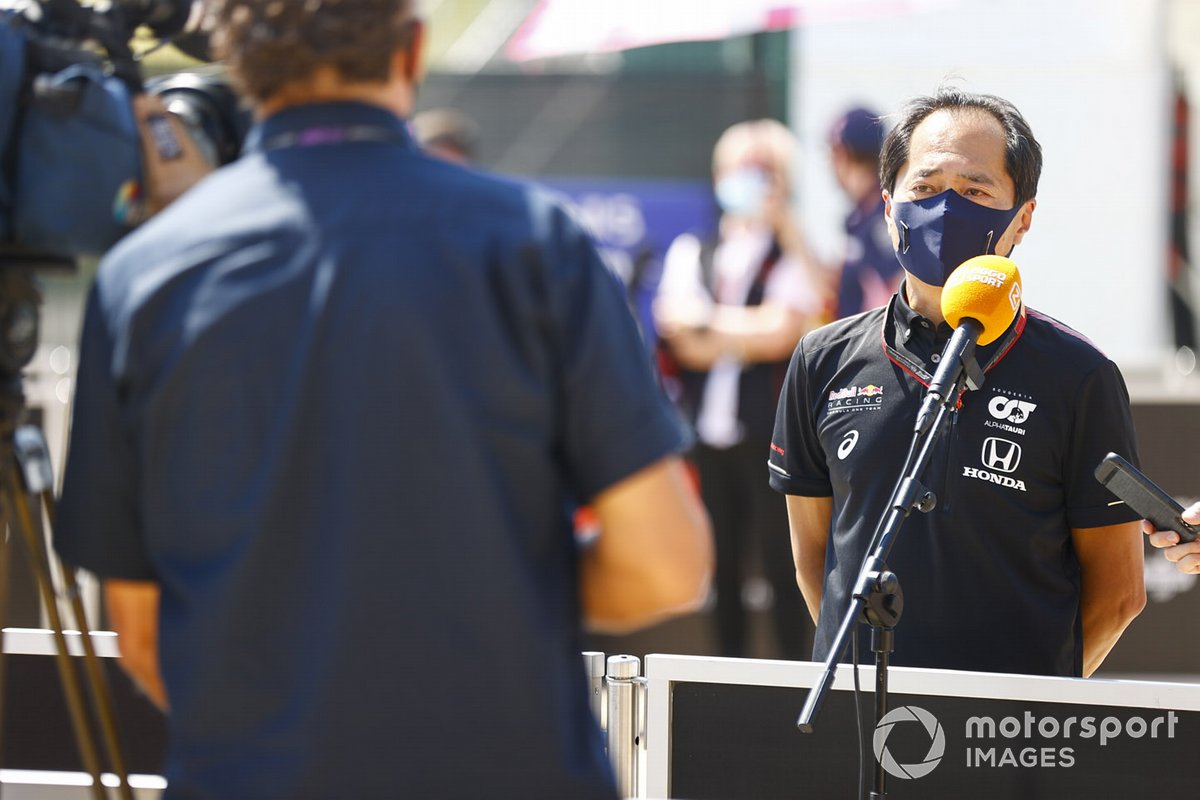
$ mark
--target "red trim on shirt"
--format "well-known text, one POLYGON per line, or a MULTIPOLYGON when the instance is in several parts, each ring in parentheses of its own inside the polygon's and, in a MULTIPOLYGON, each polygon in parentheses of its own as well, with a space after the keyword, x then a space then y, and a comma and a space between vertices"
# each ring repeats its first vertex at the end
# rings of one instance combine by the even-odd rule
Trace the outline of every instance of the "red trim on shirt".
MULTIPOLYGON (((1024 332, 1027 322, 1026 307, 1022 304, 1014 329, 1006 346, 995 354, 983 369, 985 374, 991 371, 1013 348, 1024 332)), ((881 334, 881 342, 885 355, 892 363, 911 376, 919 383, 927 388, 930 384, 902 363, 892 356, 886 338, 887 317, 886 316, 881 334)), ((967 391, 965 387, 960 393, 956 403, 956 408, 962 408, 963 397, 967 391)), ((1038 314, 1040 319, 1045 315, 1038 314)))

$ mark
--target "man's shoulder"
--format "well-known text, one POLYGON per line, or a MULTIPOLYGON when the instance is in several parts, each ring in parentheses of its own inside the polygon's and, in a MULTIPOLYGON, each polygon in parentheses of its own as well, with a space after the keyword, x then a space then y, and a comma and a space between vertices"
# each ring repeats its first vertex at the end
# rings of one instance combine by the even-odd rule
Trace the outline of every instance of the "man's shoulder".
POLYGON ((1088 371, 1109 360, 1106 354, 1090 339, 1084 334, 1055 318, 1042 312, 1027 307, 1027 327, 1022 337, 1040 353, 1061 364, 1064 369, 1076 368, 1084 371, 1088 371))
POLYGON ((479 168, 452 163, 423 153, 417 153, 416 165, 433 190, 447 193, 486 197, 490 199, 511 202, 521 202, 536 191, 536 187, 528 181, 517 178, 495 174, 479 168))
POLYGON ((572 245, 590 239, 587 227, 578 215, 574 205, 566 195, 530 180, 497 175, 481 170, 441 161, 433 157, 421 156, 427 160, 422 169, 434 214, 441 218, 452 216, 456 227, 492 234, 495 241, 522 246, 529 244, 553 248, 572 245))
POLYGON ((883 320, 888 311, 888 306, 881 306, 836 320, 813 330, 803 337, 801 345, 806 354, 813 355, 866 341, 881 343, 883 320))
POLYGON ((456 164, 419 152, 414 165, 419 173, 419 179, 427 191, 466 204, 467 208, 483 208, 497 215, 506 212, 523 214, 553 209, 561 209, 567 205, 565 196, 527 179, 496 174, 480 168, 456 164))
POLYGON ((303 202, 271 175, 258 158, 249 155, 219 169, 199 181, 173 203, 122 238, 101 259, 95 277, 95 290, 102 309, 111 320, 118 321, 134 315, 165 288, 173 286, 239 251, 248 258, 264 259, 268 253, 294 252, 303 237, 307 222, 303 202), (254 254, 246 254, 247 245, 258 248, 254 254))

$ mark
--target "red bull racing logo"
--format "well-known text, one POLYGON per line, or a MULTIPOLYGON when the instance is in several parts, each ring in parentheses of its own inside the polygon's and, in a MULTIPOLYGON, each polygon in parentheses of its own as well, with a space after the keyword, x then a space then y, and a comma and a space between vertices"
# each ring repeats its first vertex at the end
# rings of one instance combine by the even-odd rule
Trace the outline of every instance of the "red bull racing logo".
POLYGON ((827 411, 831 414, 865 410, 877 410, 882 406, 884 390, 882 386, 871 384, 863 386, 852 386, 829 392, 827 411))

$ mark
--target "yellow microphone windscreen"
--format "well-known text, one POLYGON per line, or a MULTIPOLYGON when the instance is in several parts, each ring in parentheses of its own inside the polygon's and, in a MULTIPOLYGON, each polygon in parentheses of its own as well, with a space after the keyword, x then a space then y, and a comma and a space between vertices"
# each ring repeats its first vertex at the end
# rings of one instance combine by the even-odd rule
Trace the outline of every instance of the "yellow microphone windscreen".
POLYGON ((1021 307, 1021 285, 1019 272, 1014 262, 1005 257, 994 255, 982 255, 967 260, 952 272, 943 288, 941 300, 942 314, 950 326, 957 328, 964 318, 974 318, 984 327, 976 343, 983 347, 1000 337, 1016 317, 1021 307))

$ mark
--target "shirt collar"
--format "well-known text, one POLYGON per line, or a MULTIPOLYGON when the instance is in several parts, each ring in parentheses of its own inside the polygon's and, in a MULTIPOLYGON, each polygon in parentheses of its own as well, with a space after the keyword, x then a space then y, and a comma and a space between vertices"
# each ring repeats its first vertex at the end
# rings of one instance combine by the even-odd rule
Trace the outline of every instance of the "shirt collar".
POLYGON ((888 342, 894 346, 902 346, 911 343, 925 345, 925 349, 939 344, 944 345, 953 333, 953 329, 945 322, 936 323, 915 311, 908 302, 906 295, 906 287, 903 282, 892 299, 889 315, 895 335, 894 339, 888 342))
POLYGON ((318 129, 371 129, 409 148, 415 149, 416 145, 407 122, 390 111, 379 106, 358 102, 341 101, 337 102, 303 104, 284 108, 256 124, 245 139, 244 152, 249 153, 263 150, 264 143, 318 129))
MULTIPOLYGON (((891 358, 926 383, 937 369, 941 354, 953 333, 953 328, 946 322, 935 324, 915 311, 907 301, 904 283, 893 297, 884 321, 883 340, 885 349, 891 358)), ((1025 321, 1025 315, 1023 307, 1005 333, 987 345, 976 348, 976 360, 987 371, 1004 356, 1023 332, 1025 321)))

